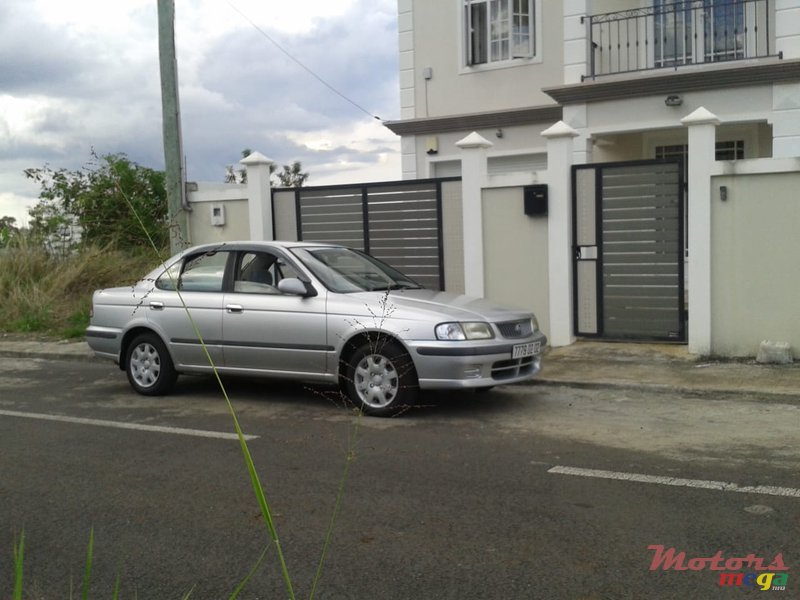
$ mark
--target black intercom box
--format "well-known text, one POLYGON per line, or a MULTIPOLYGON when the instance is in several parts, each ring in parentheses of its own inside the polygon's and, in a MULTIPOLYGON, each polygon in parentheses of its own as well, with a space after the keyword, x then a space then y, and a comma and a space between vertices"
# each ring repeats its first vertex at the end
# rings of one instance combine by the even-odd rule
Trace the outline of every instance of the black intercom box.
POLYGON ((528 185, 523 188, 524 192, 524 211, 526 215, 535 216, 546 215, 548 211, 548 188, 547 184, 528 185))

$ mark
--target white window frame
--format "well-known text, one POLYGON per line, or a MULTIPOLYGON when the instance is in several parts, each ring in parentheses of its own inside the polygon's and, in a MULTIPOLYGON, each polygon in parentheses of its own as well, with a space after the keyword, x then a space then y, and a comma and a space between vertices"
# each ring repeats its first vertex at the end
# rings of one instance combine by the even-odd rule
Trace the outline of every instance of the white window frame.
POLYGON ((461 17, 462 53, 461 61, 462 73, 518 66, 523 64, 538 63, 542 62, 541 53, 541 7, 543 0, 516 0, 527 3, 529 17, 532 21, 531 31, 528 40, 528 49, 520 56, 512 56, 514 31, 513 25, 515 0, 457 0, 459 4, 461 17), (477 5, 485 7, 484 39, 486 47, 486 61, 472 63, 472 39, 473 29, 472 18, 473 12, 472 7, 477 5), (496 43, 501 43, 504 39, 508 45, 508 58, 496 55, 496 46, 491 38, 492 24, 491 20, 492 4, 496 7, 504 5, 507 10, 507 18, 503 20, 507 26, 507 37, 497 38, 496 43))

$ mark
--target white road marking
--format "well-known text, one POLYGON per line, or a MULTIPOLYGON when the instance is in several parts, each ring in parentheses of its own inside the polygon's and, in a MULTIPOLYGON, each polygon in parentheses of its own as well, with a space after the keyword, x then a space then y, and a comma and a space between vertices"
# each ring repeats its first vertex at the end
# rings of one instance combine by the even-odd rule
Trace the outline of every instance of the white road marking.
MULTIPOLYGON (((74 417, 36 413, 32 413, 4 410, 0 410, 0 416, 5 416, 43 420, 86 425, 153 432, 230 440, 238 440, 238 436, 234 433, 212 431, 151 425, 74 417)), ((259 437, 255 435, 243 435, 244 439, 249 441, 259 437)))
POLYGON ((553 466, 547 473, 577 476, 654 484, 714 490, 727 492, 748 493, 777 496, 795 497, 800 498, 800 489, 794 488, 770 486, 741 486, 735 483, 710 480, 687 479, 663 476, 655 476, 642 474, 561 466, 553 466))

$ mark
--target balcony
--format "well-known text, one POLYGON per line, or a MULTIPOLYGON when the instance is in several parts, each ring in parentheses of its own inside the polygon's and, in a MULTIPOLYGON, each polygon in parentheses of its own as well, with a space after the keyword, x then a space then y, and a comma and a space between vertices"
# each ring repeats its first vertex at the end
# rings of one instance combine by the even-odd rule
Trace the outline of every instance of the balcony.
POLYGON ((655 0, 653 6, 583 17, 582 22, 588 22, 589 46, 589 79, 610 75, 664 69, 678 69, 690 65, 746 60, 770 56, 772 45, 770 19, 774 17, 770 0, 684 0, 671 3, 655 0))

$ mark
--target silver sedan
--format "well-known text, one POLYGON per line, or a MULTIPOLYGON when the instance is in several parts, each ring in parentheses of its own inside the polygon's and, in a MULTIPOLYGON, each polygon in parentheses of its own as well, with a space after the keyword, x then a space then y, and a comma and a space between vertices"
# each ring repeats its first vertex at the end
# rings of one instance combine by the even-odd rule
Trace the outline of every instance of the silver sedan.
POLYGON ((98 290, 94 293, 91 321, 85 336, 96 355, 113 360, 125 370, 132 388, 144 395, 168 394, 180 373, 218 373, 267 376, 338 384, 346 396, 368 415, 391 416, 413 405, 421 389, 487 389, 495 385, 526 381, 538 374, 546 340, 533 313, 499 307, 487 300, 424 289, 393 268, 364 253, 340 246, 295 242, 237 242, 194 247, 176 255, 131 287, 98 290))

